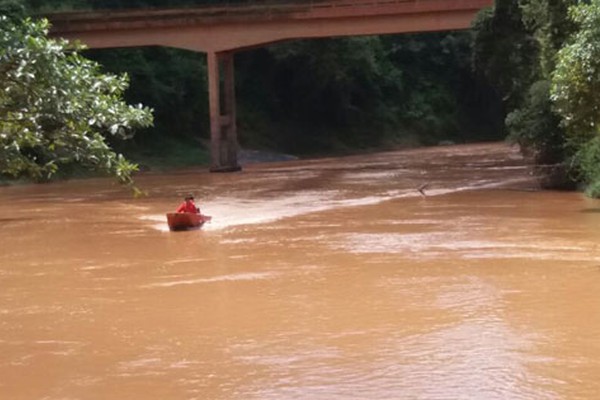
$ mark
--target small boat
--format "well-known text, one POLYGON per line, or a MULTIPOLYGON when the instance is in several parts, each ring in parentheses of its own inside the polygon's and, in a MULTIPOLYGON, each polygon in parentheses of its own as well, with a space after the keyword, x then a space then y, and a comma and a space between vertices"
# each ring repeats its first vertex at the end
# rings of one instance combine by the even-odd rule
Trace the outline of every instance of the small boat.
POLYGON ((206 221, 210 221, 212 217, 200 214, 192 213, 166 213, 168 225, 170 230, 174 231, 194 229, 200 228, 206 221))

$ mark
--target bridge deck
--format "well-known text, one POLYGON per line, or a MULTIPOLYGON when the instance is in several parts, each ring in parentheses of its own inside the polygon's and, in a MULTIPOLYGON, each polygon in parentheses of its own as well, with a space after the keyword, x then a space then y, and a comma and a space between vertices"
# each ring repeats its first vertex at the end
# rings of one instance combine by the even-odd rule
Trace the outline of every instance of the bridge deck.
POLYGON ((326 0, 328 1, 244 2, 233 5, 170 9, 115 10, 56 13, 47 15, 53 24, 53 34, 73 39, 79 39, 91 47, 122 47, 152 45, 170 46, 202 51, 225 51, 261 45, 286 39, 413 32, 464 29, 469 27, 473 17, 478 10, 492 4, 494 0, 326 0))

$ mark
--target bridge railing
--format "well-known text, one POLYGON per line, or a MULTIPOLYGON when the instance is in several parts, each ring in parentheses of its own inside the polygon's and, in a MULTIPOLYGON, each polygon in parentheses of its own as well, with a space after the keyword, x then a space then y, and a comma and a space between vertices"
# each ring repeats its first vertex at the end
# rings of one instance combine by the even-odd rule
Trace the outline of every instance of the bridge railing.
POLYGON ((372 5, 392 4, 419 1, 417 0, 227 0, 216 3, 213 1, 206 0, 197 2, 192 5, 182 5, 182 7, 206 8, 209 7, 223 7, 227 8, 236 7, 262 7, 296 6, 321 7, 338 7, 372 5))
POLYGON ((66 14, 73 16, 87 14, 99 15, 109 13, 129 14, 146 13, 151 10, 163 15, 187 10, 195 15, 204 14, 231 14, 279 11, 280 12, 290 12, 306 10, 361 7, 392 5, 402 3, 416 3, 423 0, 228 0, 216 2, 212 0, 201 0, 193 4, 185 3, 167 8, 163 7, 145 7, 133 8, 124 6, 108 9, 82 9, 47 11, 42 13, 43 15, 66 14))

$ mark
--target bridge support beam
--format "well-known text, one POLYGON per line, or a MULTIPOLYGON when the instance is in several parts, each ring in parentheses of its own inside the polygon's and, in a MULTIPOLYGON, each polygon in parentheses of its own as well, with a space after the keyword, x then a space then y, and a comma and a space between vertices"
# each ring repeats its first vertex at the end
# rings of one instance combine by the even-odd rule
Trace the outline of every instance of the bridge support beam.
POLYGON ((234 71, 234 52, 207 52, 207 59, 208 81, 210 116, 211 138, 211 172, 232 172, 242 170, 237 160, 238 145, 237 138, 234 71), (221 72, 223 76, 223 85, 221 85, 221 72))

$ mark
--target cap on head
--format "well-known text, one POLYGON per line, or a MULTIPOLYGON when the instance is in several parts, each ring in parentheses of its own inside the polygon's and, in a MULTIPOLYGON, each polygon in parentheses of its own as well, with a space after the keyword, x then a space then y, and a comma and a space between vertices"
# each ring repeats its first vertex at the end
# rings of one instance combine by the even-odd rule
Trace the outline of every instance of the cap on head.
POLYGON ((191 194, 190 194, 186 196, 185 199, 186 200, 194 200, 194 196, 191 194))

